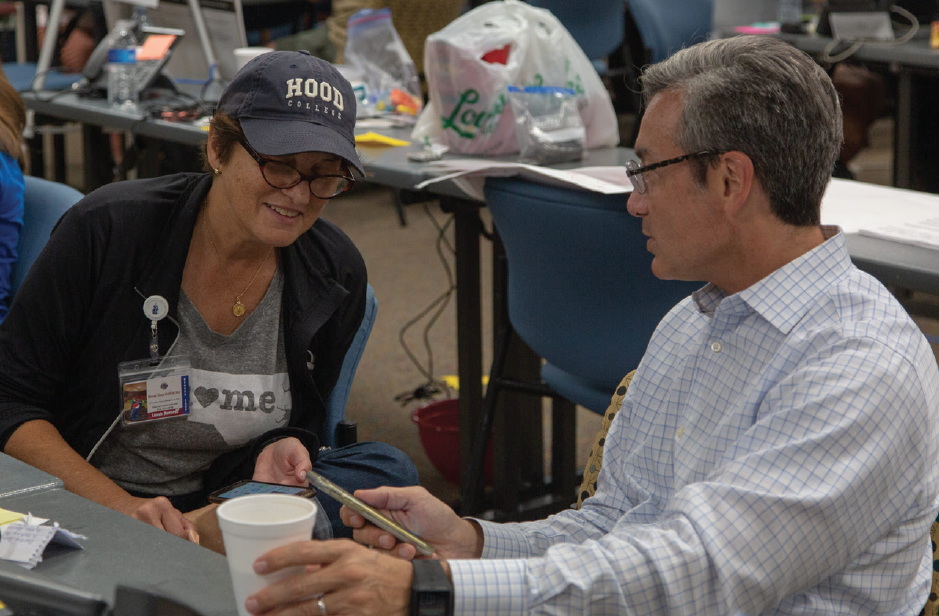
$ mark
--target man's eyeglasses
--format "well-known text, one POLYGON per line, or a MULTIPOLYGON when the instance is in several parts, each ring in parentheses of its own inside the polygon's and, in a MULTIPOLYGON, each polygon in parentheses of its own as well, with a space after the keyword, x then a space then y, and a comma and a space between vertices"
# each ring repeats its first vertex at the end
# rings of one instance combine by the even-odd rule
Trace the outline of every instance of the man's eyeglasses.
POLYGON ((305 181, 309 183, 309 187, 311 194, 320 199, 327 200, 339 195, 353 186, 355 180, 345 175, 305 175, 286 163, 260 156, 246 141, 238 141, 257 163, 264 179, 271 186, 278 189, 289 189, 305 181))
POLYGON ((640 166, 636 161, 630 160, 625 163, 626 173, 633 183, 635 189, 639 194, 644 194, 647 189, 647 185, 643 176, 643 173, 681 162, 694 158, 713 155, 720 155, 722 152, 715 150, 707 150, 674 158, 644 166, 640 166))

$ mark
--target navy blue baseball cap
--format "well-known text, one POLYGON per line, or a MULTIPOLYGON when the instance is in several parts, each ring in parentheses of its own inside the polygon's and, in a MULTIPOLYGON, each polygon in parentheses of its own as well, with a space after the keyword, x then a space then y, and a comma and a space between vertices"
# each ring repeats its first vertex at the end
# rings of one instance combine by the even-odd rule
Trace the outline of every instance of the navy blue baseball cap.
POLYGON ((261 155, 286 155, 304 152, 324 152, 340 156, 364 176, 364 171, 355 149, 354 129, 356 114, 356 100, 351 86, 333 65, 304 51, 272 51, 254 57, 237 73, 220 97, 216 109, 239 121, 248 142, 261 155))

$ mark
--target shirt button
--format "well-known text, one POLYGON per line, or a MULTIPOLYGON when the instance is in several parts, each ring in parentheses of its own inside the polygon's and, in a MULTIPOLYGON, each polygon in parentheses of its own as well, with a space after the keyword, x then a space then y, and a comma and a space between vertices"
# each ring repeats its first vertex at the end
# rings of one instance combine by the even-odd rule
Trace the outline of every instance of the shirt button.
POLYGON ((716 341, 711 343, 710 347, 712 351, 716 353, 720 353, 722 350, 722 343, 718 341, 716 341))
POLYGON ((680 439, 683 435, 685 430, 684 427, 679 427, 676 431, 676 439, 680 439))

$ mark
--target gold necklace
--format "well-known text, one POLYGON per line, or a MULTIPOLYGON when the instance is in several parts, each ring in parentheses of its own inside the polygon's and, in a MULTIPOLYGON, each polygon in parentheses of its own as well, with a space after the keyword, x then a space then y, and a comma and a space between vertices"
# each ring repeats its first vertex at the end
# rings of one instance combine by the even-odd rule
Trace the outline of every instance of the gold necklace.
POLYGON ((236 293, 235 288, 224 264, 221 257, 207 224, 207 212, 205 208, 203 211, 203 223, 207 235, 219 261, 229 285, 236 298, 236 300, 232 308, 232 313, 237 317, 242 317, 246 309, 244 305, 241 301, 241 298, 247 291, 253 283, 272 252, 273 246, 270 247, 268 252, 265 256, 251 280, 240 294, 236 293))

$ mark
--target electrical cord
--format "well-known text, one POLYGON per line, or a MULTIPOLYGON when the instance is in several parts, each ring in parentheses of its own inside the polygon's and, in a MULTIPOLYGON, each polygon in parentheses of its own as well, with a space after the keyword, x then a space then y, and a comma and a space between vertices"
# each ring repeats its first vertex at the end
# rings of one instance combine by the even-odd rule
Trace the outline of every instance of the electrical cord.
POLYGON ((447 282, 447 289, 433 300, 399 330, 399 342, 409 359, 427 380, 414 390, 395 396, 395 400, 405 404, 413 400, 430 398, 439 393, 445 393, 448 397, 452 397, 452 391, 446 382, 434 376, 434 360, 433 351, 429 338, 430 331, 447 307, 456 289, 455 277, 448 257, 453 257, 456 251, 445 234, 455 219, 450 215, 442 226, 431 212, 426 202, 423 207, 425 213, 438 231, 435 249, 446 274, 447 282), (407 343, 405 336, 407 332, 428 315, 431 315, 422 332, 422 340, 427 359, 426 368, 407 343))
POLYGON ((32 93, 37 94, 36 100, 43 102, 50 102, 61 96, 66 94, 78 92, 79 90, 78 86, 81 82, 77 82, 68 88, 60 90, 54 90, 52 95, 47 98, 43 98, 37 95, 48 90, 42 89, 36 89, 34 85, 39 77, 52 73, 57 71, 61 73, 61 69, 65 68, 65 66, 51 67, 43 71, 37 71, 30 83, 30 87, 20 93, 32 93))
POLYGON ((834 39, 827 45, 820 55, 820 59, 824 62, 833 64, 844 61, 855 53, 865 44, 888 46, 902 45, 912 39, 918 31, 920 26, 919 21, 911 12, 900 6, 892 5, 889 10, 898 14, 909 20, 910 26, 909 30, 899 38, 887 41, 876 39, 858 39, 854 40, 834 39), (832 52, 839 46, 846 43, 850 43, 847 48, 833 56, 832 52))

